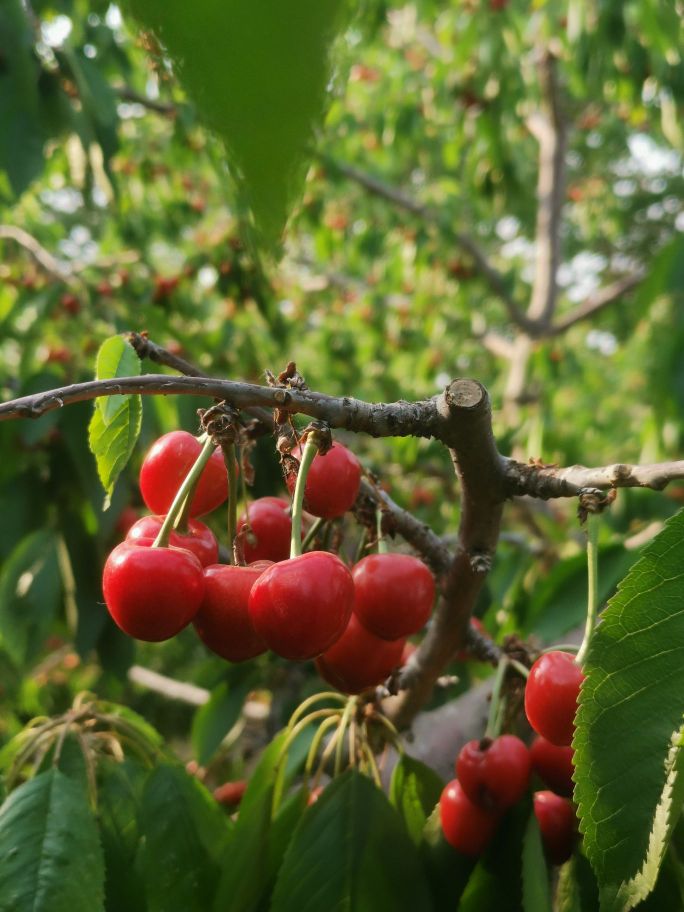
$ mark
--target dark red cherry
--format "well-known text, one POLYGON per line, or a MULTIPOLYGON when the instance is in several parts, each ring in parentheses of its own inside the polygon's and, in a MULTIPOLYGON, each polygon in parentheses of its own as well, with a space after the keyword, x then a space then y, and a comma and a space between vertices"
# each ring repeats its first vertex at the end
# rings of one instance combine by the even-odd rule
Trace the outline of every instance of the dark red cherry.
POLYGON ((402 663, 405 640, 386 641, 367 631, 354 614, 352 614, 346 629, 339 639, 316 660, 317 669, 322 678, 343 692, 351 694, 359 693, 369 688, 383 683, 395 668, 399 667, 402 663))
MULTIPOLYGON (((358 494, 361 478, 361 466, 357 458, 349 449, 338 443, 334 443, 332 447, 325 455, 317 454, 314 458, 307 477, 304 496, 304 509, 315 516, 330 519, 341 516, 352 507, 358 494)), ((293 494, 296 479, 290 476, 287 480, 288 488, 293 494)), ((303 450, 299 446, 292 453, 301 460, 303 450)))
POLYGON ((435 584, 431 572, 421 560, 410 555, 392 553, 368 555, 355 565, 352 572, 355 590, 355 613, 363 625, 378 637, 389 640, 394 640, 414 634, 423 627, 431 614, 435 595, 435 584))
POLYGON ((217 564, 204 568, 205 594, 202 604, 193 621, 198 634, 207 647, 220 656, 232 662, 245 661, 266 651, 266 644, 253 628, 248 611, 248 600, 253 585, 271 563, 261 562, 261 566, 237 566, 217 564))
POLYGON ((503 810, 513 805, 521 798, 528 786, 531 770, 531 760, 529 751, 525 744, 515 736, 506 734, 493 739, 485 738, 468 742, 460 751, 456 764, 456 773, 463 789, 471 801, 489 810, 503 810))
POLYGON ((567 746, 571 744, 574 731, 574 722, 581 683, 584 677, 582 670, 570 654, 560 651, 551 651, 540 656, 531 667, 525 690, 525 710, 529 723, 535 731, 557 746, 567 746))
MULTIPOLYGON (((198 439, 188 432, 179 430, 165 434, 155 442, 143 461, 139 478, 140 489, 145 503, 153 514, 167 514, 180 486, 203 448, 198 439)), ((228 495, 227 473, 221 449, 217 447, 204 469, 192 500, 191 516, 199 516, 212 511, 225 501, 228 495)))
POLYGON ((354 596, 354 586, 350 572, 340 559, 328 552, 313 551, 270 566, 253 586, 249 600, 249 614, 254 628, 272 650, 283 657, 294 660, 312 659, 326 651, 344 632, 352 612, 354 596))
POLYGON ((136 542, 124 541, 113 550, 107 559, 103 573, 103 592, 106 605, 116 624, 127 634, 138 639, 155 642, 173 637, 189 623, 198 611, 204 594, 204 581, 201 565, 195 555, 184 549, 151 547, 152 541, 148 539, 136 542))

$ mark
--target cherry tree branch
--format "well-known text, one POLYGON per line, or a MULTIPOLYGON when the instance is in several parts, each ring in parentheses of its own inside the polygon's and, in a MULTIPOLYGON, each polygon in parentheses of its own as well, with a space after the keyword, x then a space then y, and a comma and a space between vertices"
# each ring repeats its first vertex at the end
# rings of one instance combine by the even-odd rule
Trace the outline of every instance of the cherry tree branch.
POLYGON ((591 295, 580 305, 564 317, 556 321, 548 330, 546 336, 552 336, 562 334, 578 323, 594 316, 601 311, 618 300, 625 294, 637 287, 644 280, 644 273, 639 271, 619 279, 603 288, 599 289, 591 295))
POLYGON ((70 283, 73 279, 72 273, 61 265, 50 252, 41 245, 36 238, 20 227, 3 223, 0 227, 0 240, 11 240, 27 251, 41 269, 51 277, 65 283, 70 283))
POLYGON ((389 184, 382 180, 351 165, 324 157, 323 161, 334 170, 358 184, 375 195, 388 201, 425 221, 431 222, 446 228, 456 243, 471 256, 479 273, 495 294, 504 304, 511 320, 518 326, 526 331, 533 329, 534 323, 528 319, 511 294, 505 277, 490 262, 486 254, 470 236, 462 232, 452 231, 450 226, 445 225, 444 215, 438 210, 419 202, 404 191, 389 184))
POLYGON ((561 103, 555 59, 547 49, 541 58, 539 71, 542 93, 541 109, 528 119, 528 127, 539 143, 539 164, 537 186, 538 205, 536 222, 535 243, 536 248, 534 281, 527 317, 534 325, 531 335, 542 335, 551 323, 557 300, 557 273, 560 263, 561 231, 561 218, 565 192, 565 172, 566 128, 561 103))
POLYGON ((428 699, 439 676, 452 657, 469 640, 469 620, 495 555, 506 492, 502 458, 498 452, 492 431, 490 400, 483 386, 474 380, 457 380, 450 384, 438 401, 438 407, 449 419, 449 433, 444 436, 461 485, 461 512, 457 549, 450 566, 441 579, 441 596, 424 640, 403 671, 400 686, 404 688, 388 708, 389 715, 398 726, 403 727, 409 724, 428 699))
MULTIPOLYGON (((68 403, 124 393, 199 394, 224 400, 238 408, 277 408, 323 420, 331 426, 376 436, 401 436, 434 437, 448 447, 461 487, 461 514, 456 548, 453 552, 431 530, 393 502, 388 495, 369 484, 372 496, 391 514, 398 532, 425 557, 438 578, 439 600, 424 641, 401 674, 399 684, 403 691, 392 701, 388 711, 398 726, 407 726, 427 701, 441 673, 458 649, 470 642, 482 655, 494 656, 491 644, 474 642, 469 621, 495 554, 505 500, 524 495, 542 499, 576 496, 582 488, 645 487, 660 490, 673 479, 684 478, 684 461, 637 466, 621 464, 594 468, 527 465, 500 455, 493 437, 489 396, 483 386, 473 379, 453 380, 441 395, 420 402, 368 403, 348 397, 333 397, 307 390, 288 389, 190 376, 145 375, 134 377, 86 382, 40 393, 0 404, 0 420, 38 416, 68 403)), ((193 366, 153 345, 146 354, 172 367, 189 369, 193 366)))
POLYGON ((603 489, 633 487, 647 488, 659 491, 663 489, 672 481, 684 478, 684 460, 652 464, 635 465, 619 463, 594 468, 578 465, 567 467, 528 465, 508 459, 505 471, 509 496, 526 495, 542 499, 574 497, 584 488, 590 487, 603 489))

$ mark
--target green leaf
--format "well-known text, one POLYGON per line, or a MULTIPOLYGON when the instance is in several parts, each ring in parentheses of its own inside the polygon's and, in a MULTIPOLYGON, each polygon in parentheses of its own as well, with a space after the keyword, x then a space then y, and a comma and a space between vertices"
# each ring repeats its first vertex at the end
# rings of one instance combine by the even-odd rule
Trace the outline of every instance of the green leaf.
POLYGON ((404 754, 397 763, 392 773, 389 796, 391 802, 402 818, 411 839, 417 844, 421 842, 427 819, 439 799, 444 786, 442 779, 431 769, 424 764, 404 754))
POLYGON ((105 906, 108 911, 146 912, 145 889, 141 875, 135 864, 141 837, 138 820, 141 797, 148 771, 130 758, 123 762, 101 761, 98 766, 98 812, 106 872, 105 887, 105 906))
POLYGON ((253 685, 251 676, 233 686, 223 682, 214 689, 208 702, 197 710, 193 719, 191 734, 192 745, 199 763, 204 766, 212 757, 224 738, 239 718, 247 694, 253 685))
POLYGON ((0 912, 97 912, 103 908, 104 867, 97 826, 82 785, 54 768, 28 781, 12 792, 0 809, 0 912))
MULTIPOLYGON (((519 912, 523 908, 522 881, 523 841, 531 811, 531 802, 525 799, 509 811, 501 821, 494 838, 473 870, 458 907, 459 912, 519 912)), ((546 876, 546 867, 544 863, 544 876, 546 876)))
POLYGON ((367 909, 376 912, 413 912, 417 909, 428 911, 433 908, 427 883, 417 850, 406 834, 399 818, 384 794, 366 777, 351 769, 328 785, 317 802, 304 814, 293 836, 284 858, 272 897, 271 912, 319 912, 323 909, 367 909))
MULTIPOLYGON (((97 399, 89 427, 89 446, 96 459, 98 474, 107 495, 107 505, 117 478, 129 460, 140 432, 142 416, 142 404, 140 395, 116 395, 97 399)), ((140 374, 140 362, 132 346, 119 335, 104 341, 97 356, 96 379, 106 379, 140 374)))
POLYGON ((523 912, 551 912, 552 907, 548 872, 543 850, 540 831, 535 814, 531 812, 523 839, 522 856, 522 884, 523 912))
MULTIPOLYGON (((278 763, 286 738, 286 732, 280 732, 264 751, 250 778, 248 787, 241 802, 238 819, 225 855, 214 907, 215 912, 249 912, 258 908, 262 898, 270 886, 264 862, 269 857, 273 798, 278 769, 278 763)), ((310 740, 308 736, 300 737, 291 746, 285 770, 284 785, 288 783, 305 756, 310 740)))
POLYGON ((269 246, 279 239, 294 198, 301 190, 315 129, 322 120, 331 73, 331 44, 345 23, 346 0, 295 0, 286 4, 273 0, 255 3, 229 0, 190 4, 176 0, 128 0, 131 11, 153 30, 176 65, 178 74, 205 119, 224 141, 238 186, 253 213, 258 231, 269 246))
MULTIPOLYGON (((136 376, 140 374, 140 360, 134 348, 121 336, 112 336, 101 345, 96 358, 96 380, 123 377, 136 376)), ((127 403, 131 397, 127 395, 113 395, 96 399, 96 405, 102 413, 102 418, 106 424, 110 423, 127 403)))
POLYGON ((684 706, 684 512, 667 522, 662 532, 649 544, 618 589, 595 631, 585 666, 587 677, 582 686, 575 738, 575 793, 586 852, 597 875, 604 909, 627 910, 646 897, 654 884, 684 797, 684 784, 679 773, 682 762, 680 733, 684 706))
POLYGON ((219 863, 229 836, 229 822, 218 805, 204 787, 178 765, 161 764, 149 777, 143 794, 138 825, 144 841, 140 857, 140 871, 145 884, 148 908, 152 912, 205 912, 210 907, 219 873, 219 863))
POLYGON ((571 859, 561 867, 556 892, 556 899, 557 912, 599 912, 599 902, 598 887, 594 873, 587 859, 579 852, 575 852, 571 859))
POLYGON ((431 813, 424 828, 420 851, 421 857, 426 871, 435 909, 456 909, 458 902, 475 866, 475 861, 458 852, 446 842, 443 835, 440 817, 439 803, 431 813))
MULTIPOLYGON (((0 59, 2 63, 0 70, 0 121, 3 125, 0 135, 0 173, 5 172, 13 195, 20 195, 43 168, 43 144, 46 137, 41 120, 38 87, 39 72, 33 53, 33 42, 30 24, 19 0, 5 0, 0 9, 0 59)), ((3 185, 7 186, 7 181, 0 181, 0 199, 3 195, 3 185)))
POLYGON ((22 667, 39 653, 54 621, 61 599, 62 587, 57 556, 55 536, 50 529, 41 529, 22 539, 7 559, 0 574, 0 644, 17 666, 22 667))

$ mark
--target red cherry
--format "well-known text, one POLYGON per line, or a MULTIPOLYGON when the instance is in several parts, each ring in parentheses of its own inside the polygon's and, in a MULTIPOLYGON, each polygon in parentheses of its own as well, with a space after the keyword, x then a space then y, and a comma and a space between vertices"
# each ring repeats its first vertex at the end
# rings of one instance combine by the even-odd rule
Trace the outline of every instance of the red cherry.
POLYGON ((124 541, 111 552, 105 564, 103 575, 103 591, 105 603, 116 624, 127 634, 138 639, 155 642, 173 637, 189 623, 199 609, 204 593, 204 582, 201 565, 195 555, 183 549, 150 547, 152 539, 135 541, 124 541))
POLYGON ((289 502, 283 498, 273 497, 263 497, 254 501, 249 505, 247 513, 243 514, 238 521, 237 528, 238 533, 243 528, 249 515, 249 523, 255 542, 251 544, 249 535, 243 537, 243 548, 245 559, 249 562, 261 559, 265 559, 276 562, 288 559, 290 552, 291 522, 289 502))
MULTIPOLYGON (((117 518, 115 525, 115 529, 118 534, 125 537, 134 524, 138 521, 139 517, 138 511, 133 507, 129 505, 124 507, 117 518)), ((151 537, 156 537, 156 534, 151 537)))
POLYGON ((207 647, 220 656, 232 662, 244 661, 267 651, 266 643, 255 631, 249 618, 248 603, 250 592, 255 582, 270 563, 260 562, 261 566, 236 566, 216 564, 205 569, 205 597, 193 622, 198 634, 207 647))
POLYGON ((456 774, 467 797, 476 804, 488 810, 503 810, 515 804, 523 795, 528 785, 531 771, 531 758, 527 747, 520 739, 512 735, 502 735, 494 739, 485 738, 468 742, 462 749, 456 761, 456 774))
POLYGON ((381 639, 368 631, 360 622, 354 613, 352 614, 346 629, 339 639, 322 655, 316 661, 317 669, 322 678, 343 692, 353 694, 359 693, 386 680, 393 670, 401 665, 405 642, 403 638, 391 642, 381 639))
POLYGON ((557 746, 566 746, 571 744, 574 731, 574 721, 580 687, 584 674, 571 655, 560 651, 553 651, 541 655, 535 662, 530 670, 525 690, 525 709, 528 720, 534 730, 557 746))
POLYGON ((535 793, 533 800, 534 812, 538 822, 545 852, 549 860, 554 864, 561 865, 571 857, 577 834, 576 818, 574 808, 570 802, 550 791, 541 791, 535 793))
POLYGON ((458 780, 454 779, 445 786, 440 798, 440 816, 442 829, 445 839, 454 848, 463 854, 472 857, 477 857, 482 853, 495 833, 500 815, 486 810, 470 801, 458 780))
POLYGON ((339 558, 329 552, 313 551, 275 564, 267 569, 254 585, 249 597, 249 615, 255 629, 273 651, 290 660, 303 660, 315 658, 331 646, 344 632, 352 612, 354 597, 354 584, 349 570, 339 558))
MULTIPOLYGON (((140 489, 145 502, 152 513, 159 514, 167 513, 180 486, 199 455, 202 448, 197 438, 185 431, 174 431, 164 435, 157 440, 147 454, 142 465, 139 478, 140 489)), ((228 493, 227 472, 221 451, 219 447, 212 455, 204 469, 192 501, 191 516, 200 516, 213 510, 226 500, 228 493)))
POLYGON ((248 786, 248 780, 236 780, 227 782, 216 788, 213 793, 215 800, 220 803, 226 806, 231 807, 237 806, 241 801, 248 786))
MULTIPOLYGON (((462 648, 454 657, 456 661, 463 662, 467 662, 471 661, 475 658, 471 652, 466 648, 462 648)), ((471 617, 470 622, 471 629, 472 627, 479 633, 485 636, 489 636, 488 632, 481 621, 475 617, 471 617)))
MULTIPOLYGON (((170 533, 169 545, 178 548, 184 548, 197 556, 203 567, 218 563, 218 544, 213 533, 205 524, 198 520, 189 519, 187 533, 181 533, 175 530, 170 533)), ((126 537, 130 542, 140 539, 155 539, 164 521, 165 516, 144 516, 139 519, 131 526, 126 537)))
MULTIPOLYGON (((359 491, 361 476, 361 466, 356 456, 349 449, 336 442, 325 455, 317 454, 314 458, 307 477, 304 498, 304 509, 315 516, 330 519, 341 516, 353 506, 359 491)), ((296 479, 290 475, 287 479, 288 490, 293 494, 296 479)), ((303 450, 299 447, 292 451, 294 455, 301 460, 303 450)))
POLYGON ((572 746, 560 747, 553 744, 542 736, 537 736, 530 747, 530 753, 533 769, 553 792, 562 796, 571 797, 573 793, 573 784, 572 777, 574 768, 572 746))
POLYGON ((425 564, 416 557, 402 554, 373 554, 364 558, 355 565, 352 572, 355 589, 355 613, 366 628, 377 636, 387 640, 395 640, 415 633, 422 628, 430 616, 435 596, 435 586, 433 576, 425 564))

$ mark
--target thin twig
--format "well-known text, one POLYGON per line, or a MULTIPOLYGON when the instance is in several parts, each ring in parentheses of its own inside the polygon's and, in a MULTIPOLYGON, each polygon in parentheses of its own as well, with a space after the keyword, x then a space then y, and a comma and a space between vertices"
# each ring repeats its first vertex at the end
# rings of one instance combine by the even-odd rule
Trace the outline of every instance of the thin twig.
POLYGON ((644 280, 644 273, 639 271, 622 278, 598 290, 591 295, 580 305, 564 317, 558 320, 549 328, 546 335, 551 336, 562 334, 575 325, 594 316, 607 307, 617 301, 625 294, 637 287, 644 280))

